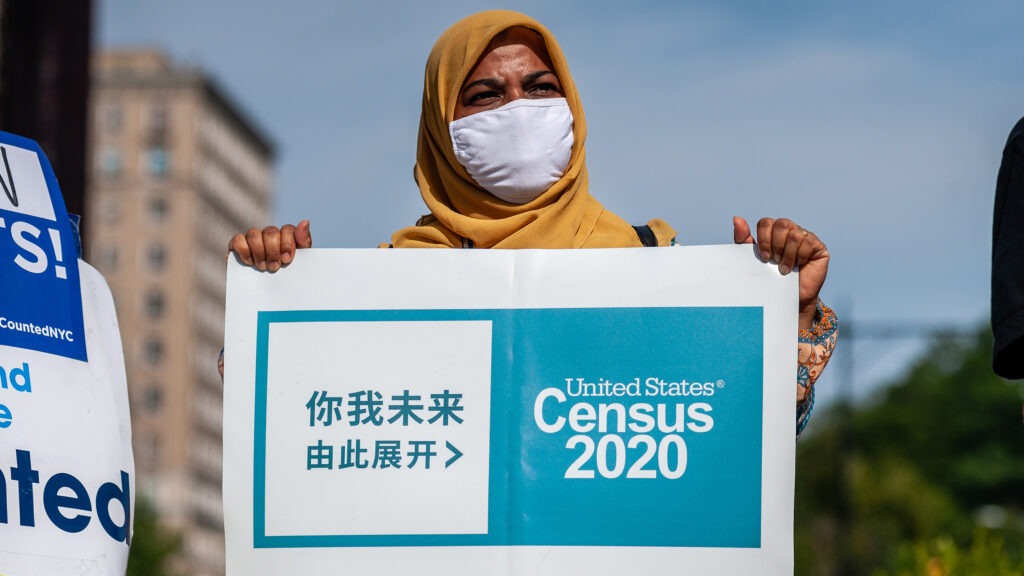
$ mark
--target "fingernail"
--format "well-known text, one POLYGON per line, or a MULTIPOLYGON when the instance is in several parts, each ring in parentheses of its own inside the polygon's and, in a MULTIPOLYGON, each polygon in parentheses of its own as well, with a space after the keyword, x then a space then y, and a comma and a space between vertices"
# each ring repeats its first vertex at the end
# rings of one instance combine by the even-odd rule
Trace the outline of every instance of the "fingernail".
POLYGON ((787 275, 791 270, 792 269, 788 266, 783 264, 779 266, 779 269, 782 275, 787 275))
POLYGON ((767 251, 761 250, 760 255, 762 260, 767 261, 770 259, 770 253, 767 251))
POLYGON ((257 267, 261 270, 267 270, 267 264, 265 260, 260 260, 257 265, 257 267))
POLYGON ((275 261, 269 263, 269 271, 274 272, 276 272, 280 267, 280 263, 279 263, 275 261))
POLYGON ((281 262, 285 264, 291 263, 292 259, 292 254, 290 253, 285 253, 281 255, 281 262))

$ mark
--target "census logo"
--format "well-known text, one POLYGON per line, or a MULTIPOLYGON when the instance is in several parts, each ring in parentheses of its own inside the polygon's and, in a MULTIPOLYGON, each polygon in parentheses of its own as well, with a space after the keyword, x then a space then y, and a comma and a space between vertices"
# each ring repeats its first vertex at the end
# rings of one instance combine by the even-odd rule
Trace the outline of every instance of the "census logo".
POLYGON ((84 361, 87 359, 84 337, 77 246, 58 185, 48 161, 36 142, 0 131, 0 266, 0 344, 39 351, 84 361))

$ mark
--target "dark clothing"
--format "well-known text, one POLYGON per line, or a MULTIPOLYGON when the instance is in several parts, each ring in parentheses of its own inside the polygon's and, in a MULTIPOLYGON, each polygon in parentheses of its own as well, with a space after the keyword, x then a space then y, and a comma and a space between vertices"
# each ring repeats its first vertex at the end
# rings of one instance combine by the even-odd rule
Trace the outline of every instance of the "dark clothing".
POLYGON ((1024 117, 1012 129, 1004 150, 997 181, 993 229, 991 313, 991 321, 994 338, 993 369, 997 374, 1006 378, 1019 379, 1024 378, 1024 117))

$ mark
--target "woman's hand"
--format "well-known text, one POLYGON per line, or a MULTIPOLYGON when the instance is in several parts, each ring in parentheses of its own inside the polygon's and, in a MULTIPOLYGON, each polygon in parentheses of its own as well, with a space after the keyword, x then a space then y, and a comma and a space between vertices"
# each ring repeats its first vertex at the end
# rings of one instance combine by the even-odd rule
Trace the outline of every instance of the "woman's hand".
POLYGON ((734 241, 738 244, 757 244, 757 252, 762 260, 776 262, 783 276, 798 266, 800 270, 799 287, 799 329, 809 329, 813 324, 817 306, 818 295, 826 279, 830 255, 825 245, 816 235, 787 219, 762 218, 758 221, 755 239, 747 222, 742 217, 733 217, 734 241))
POLYGON ((303 220, 296 226, 288 224, 280 228, 271 225, 261 230, 254 228, 243 234, 235 234, 229 242, 229 254, 234 251, 242 263, 266 271, 274 272, 291 263, 294 258, 296 249, 312 247, 309 220, 303 220))

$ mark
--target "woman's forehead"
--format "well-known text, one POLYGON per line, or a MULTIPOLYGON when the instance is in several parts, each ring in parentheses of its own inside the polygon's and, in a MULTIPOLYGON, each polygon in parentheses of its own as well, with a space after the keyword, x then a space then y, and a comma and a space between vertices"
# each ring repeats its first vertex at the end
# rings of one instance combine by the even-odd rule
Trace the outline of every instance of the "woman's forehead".
POLYGON ((530 52, 536 55, 545 66, 549 68, 553 66, 542 35, 535 31, 525 27, 518 26, 502 31, 492 39, 466 77, 467 81, 478 69, 491 54, 497 50, 501 54, 510 52, 501 48, 524 46, 530 51, 515 51, 526 55, 530 52))

